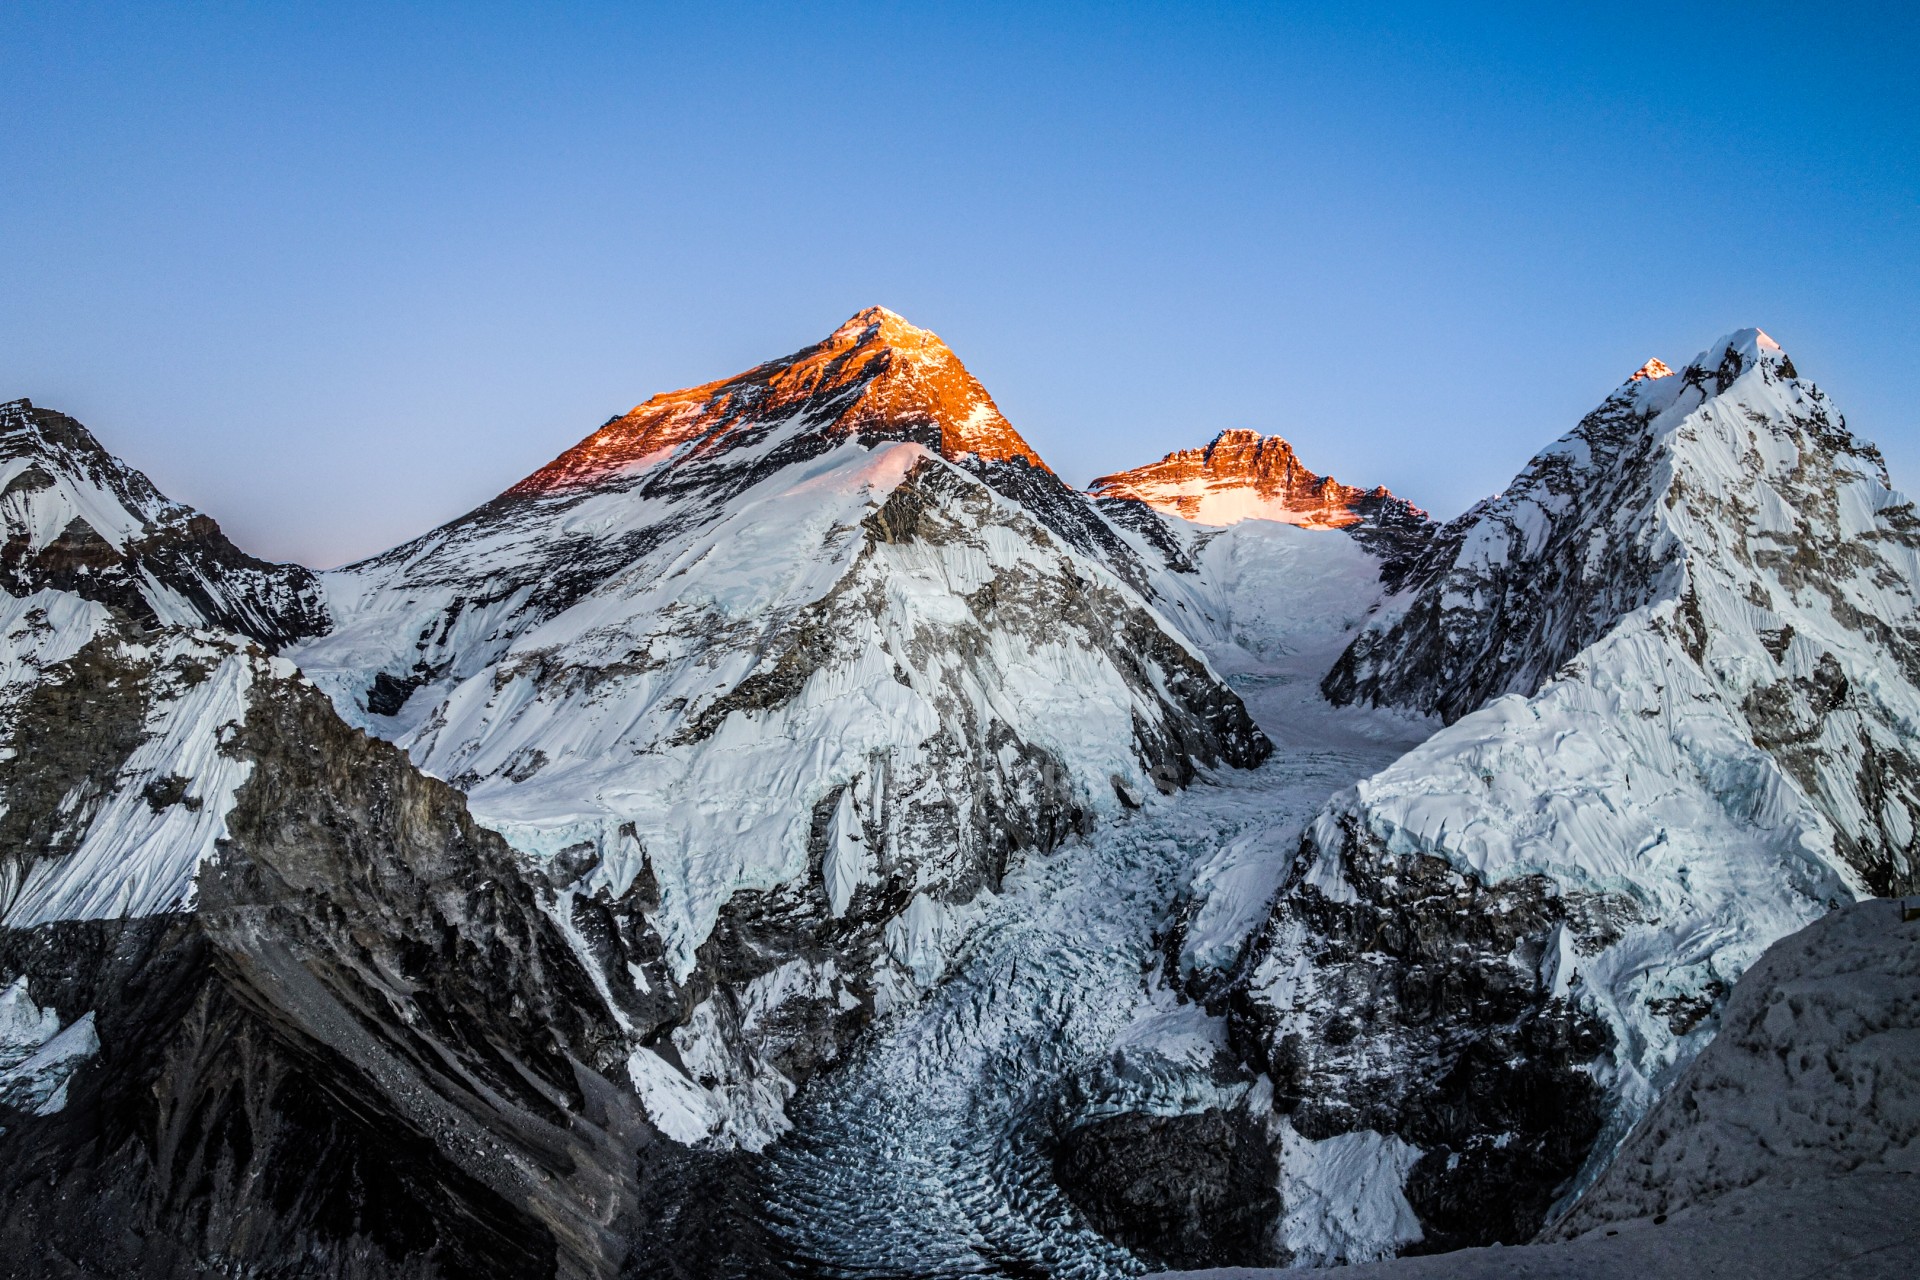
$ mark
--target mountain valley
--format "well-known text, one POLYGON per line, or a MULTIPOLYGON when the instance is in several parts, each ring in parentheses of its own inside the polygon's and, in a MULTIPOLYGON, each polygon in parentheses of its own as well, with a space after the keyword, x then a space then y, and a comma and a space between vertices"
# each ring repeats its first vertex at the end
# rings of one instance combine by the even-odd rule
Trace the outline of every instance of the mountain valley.
MULTIPOLYGON (((1655 1138, 1766 1019, 1745 973, 1807 941, 1907 973, 1920 940, 1875 899, 1920 892, 1920 517, 1822 391, 1759 329, 1735 331, 1674 368, 1651 360, 1492 497, 1443 524, 1399 496, 1312 473, 1286 440, 1241 429, 1077 490, 1052 471, 938 336, 873 307, 794 355, 633 408, 476 510, 372 559, 324 572, 254 560, 63 416, 20 400, 0 407, 0 804, 0 1254, 17 1276, 1122 1276, 1169 1269, 1354 1265, 1574 1236, 1669 1210, 1667 1183, 1773 1185, 1723 1136, 1676 1157, 1655 1138)), ((1911 1001, 1873 1014, 1910 1040, 1911 1001)))

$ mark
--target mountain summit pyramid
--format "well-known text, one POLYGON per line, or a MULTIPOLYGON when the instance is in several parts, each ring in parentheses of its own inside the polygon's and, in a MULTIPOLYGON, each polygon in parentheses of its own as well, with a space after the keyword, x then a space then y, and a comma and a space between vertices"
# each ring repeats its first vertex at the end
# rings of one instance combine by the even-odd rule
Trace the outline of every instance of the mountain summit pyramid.
POLYGON ((950 460, 973 456, 992 461, 1019 459, 1045 470, 1045 463, 1004 418, 986 391, 939 337, 883 307, 870 307, 854 315, 823 341, 732 377, 653 397, 605 426, 509 491, 528 494, 577 488, 672 457, 706 457, 752 446, 784 424, 798 423, 804 435, 827 439, 845 438, 918 440, 950 460))

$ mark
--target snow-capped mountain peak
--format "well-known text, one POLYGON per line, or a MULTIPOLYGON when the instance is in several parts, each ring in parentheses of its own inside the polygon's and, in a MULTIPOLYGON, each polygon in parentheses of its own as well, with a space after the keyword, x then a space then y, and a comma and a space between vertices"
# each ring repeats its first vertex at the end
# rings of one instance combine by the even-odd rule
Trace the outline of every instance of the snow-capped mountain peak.
POLYGON ((23 399, 0 404, 0 585, 16 597, 47 589, 72 592, 148 624, 235 630, 272 648, 324 629, 326 620, 312 573, 297 565, 264 563, 234 546, 212 519, 161 494, 144 474, 114 457, 76 420, 23 399))
POLYGON ((1287 440, 1248 429, 1221 430, 1206 447, 1173 451, 1156 463, 1095 478, 1089 489, 1098 498, 1132 498, 1157 510, 1201 523, 1223 525, 1250 518, 1274 520, 1310 528, 1347 528, 1384 514, 1424 521, 1424 514, 1381 486, 1367 491, 1307 470, 1287 440))
POLYGON ((1673 376, 1673 370, 1664 362, 1657 358, 1649 358, 1632 376, 1632 381, 1653 380, 1673 376))
POLYGON ((663 462, 712 458, 779 437, 824 447, 841 438, 917 440, 951 460, 971 456, 993 461, 1021 460, 1043 470, 1046 465, 1006 420, 985 390, 940 338, 882 307, 859 312, 818 343, 735 376, 656 396, 614 420, 508 491, 511 496, 573 491, 645 471, 663 462))

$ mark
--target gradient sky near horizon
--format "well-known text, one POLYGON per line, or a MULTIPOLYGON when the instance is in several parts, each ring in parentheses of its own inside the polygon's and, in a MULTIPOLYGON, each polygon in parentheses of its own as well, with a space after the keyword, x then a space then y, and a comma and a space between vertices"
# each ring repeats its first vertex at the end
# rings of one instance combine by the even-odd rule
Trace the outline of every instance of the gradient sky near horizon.
POLYGON ((1678 365, 1728 329, 1765 326, 1887 454, 1896 482, 1920 492, 1920 13, 1912 5, 1465 5, 644 5, 85 4, 8 1, 0 6, 0 394, 63 409, 254 552, 326 566, 383 549, 476 505, 648 395, 737 372, 815 341, 860 307, 883 303, 946 338, 1040 453, 1077 484, 1241 425, 1288 436, 1309 466, 1453 514, 1493 490, 1650 355, 1678 365))

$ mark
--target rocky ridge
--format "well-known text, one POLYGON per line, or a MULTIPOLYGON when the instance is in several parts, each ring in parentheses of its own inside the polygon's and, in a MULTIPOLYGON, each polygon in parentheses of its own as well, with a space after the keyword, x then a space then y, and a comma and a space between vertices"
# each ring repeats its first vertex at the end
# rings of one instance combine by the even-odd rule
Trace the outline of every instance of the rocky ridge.
POLYGON ((1433 527, 1425 512, 1381 487, 1364 490, 1312 472, 1301 464, 1290 442, 1247 429, 1222 430, 1203 448, 1172 451, 1156 463, 1096 478, 1088 490, 1111 513, 1133 503, 1204 525, 1226 525, 1246 519, 1272 520, 1315 529, 1345 529, 1387 561, 1390 582, 1410 555, 1424 545, 1433 527))
POLYGON ((79 424, 67 416, 18 400, 0 404, 0 522, 5 523, 0 568, 8 594, 18 597, 48 587, 104 604, 147 625, 205 626, 242 634, 272 649, 323 631, 329 623, 312 572, 298 565, 264 563, 234 547, 211 518, 163 497, 146 476, 114 458, 79 424))
POLYGON ((0 1251, 8 1274, 251 1274, 375 1276, 446 1274, 614 1276, 641 1224, 637 1153, 657 1138, 631 1094, 621 1029, 548 913, 543 887, 499 837, 471 822, 458 791, 418 773, 398 750, 347 727, 292 664, 265 649, 324 618, 310 574, 242 557, 202 518, 165 500, 70 420, 38 410, 8 437, 6 516, 20 555, 0 606, 0 785, 7 839, 0 880, 0 1251), (64 553, 75 546, 94 550, 83 572, 64 553))

